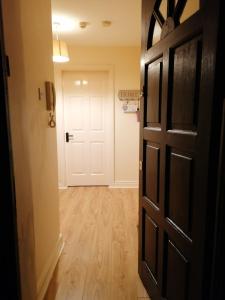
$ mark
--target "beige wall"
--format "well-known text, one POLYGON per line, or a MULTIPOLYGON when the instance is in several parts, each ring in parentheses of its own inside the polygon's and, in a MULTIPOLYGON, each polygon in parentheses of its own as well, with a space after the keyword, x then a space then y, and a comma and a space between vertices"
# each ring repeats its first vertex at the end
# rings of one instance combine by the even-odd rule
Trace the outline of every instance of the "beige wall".
POLYGON ((65 186, 66 184, 64 150, 63 110, 62 95, 62 70, 72 70, 86 67, 87 70, 89 65, 91 69, 103 66, 112 66, 114 69, 115 118, 115 185, 137 185, 138 179, 139 143, 139 123, 137 122, 136 113, 126 114, 122 112, 122 104, 117 97, 119 89, 140 89, 140 83, 139 79, 140 75, 140 49, 137 47, 77 47, 73 46, 69 48, 71 61, 67 64, 55 64, 55 79, 57 91, 57 120, 58 124, 57 128, 59 173, 59 186, 65 186))
POLYGON ((50 259, 58 244, 59 234, 59 216, 58 205, 57 170, 56 131, 47 127, 48 115, 45 108, 45 97, 40 101, 38 97, 38 90, 39 86, 44 92, 44 81, 53 79, 51 28, 51 0, 12 0, 3 2, 4 22, 5 31, 6 51, 10 58, 11 74, 9 81, 9 91, 10 113, 12 132, 13 151, 15 171, 19 240, 22 287, 23 298, 28 300, 37 299, 37 295, 40 291, 46 275, 50 266, 50 259))

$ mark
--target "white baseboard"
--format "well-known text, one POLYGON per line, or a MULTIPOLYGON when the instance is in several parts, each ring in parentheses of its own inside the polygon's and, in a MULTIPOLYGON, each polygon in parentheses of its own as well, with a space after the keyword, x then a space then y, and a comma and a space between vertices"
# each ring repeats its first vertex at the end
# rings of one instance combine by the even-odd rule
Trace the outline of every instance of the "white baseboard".
POLYGON ((58 189, 61 190, 65 190, 69 188, 66 186, 59 186, 58 189))
POLYGON ((108 187, 111 188, 133 188, 137 189, 138 187, 138 182, 136 181, 115 181, 115 183, 108 187))
POLYGON ((53 274, 58 261, 61 254, 63 250, 64 246, 63 237, 62 239, 62 234, 60 234, 59 238, 54 250, 52 252, 40 277, 38 281, 37 290, 38 288, 38 293, 37 300, 43 300, 44 297, 46 293, 53 274))

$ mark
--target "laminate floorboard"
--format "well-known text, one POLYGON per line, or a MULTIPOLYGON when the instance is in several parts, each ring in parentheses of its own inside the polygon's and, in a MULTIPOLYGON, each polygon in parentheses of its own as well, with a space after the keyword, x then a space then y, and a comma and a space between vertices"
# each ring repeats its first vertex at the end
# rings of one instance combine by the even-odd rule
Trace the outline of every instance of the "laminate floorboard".
POLYGON ((64 249, 57 266, 45 297, 45 300, 146 300, 149 298, 138 276, 138 234, 137 230, 138 218, 138 191, 134 189, 110 189, 106 187, 76 187, 65 190, 60 190, 60 208, 61 230, 65 244, 64 249))

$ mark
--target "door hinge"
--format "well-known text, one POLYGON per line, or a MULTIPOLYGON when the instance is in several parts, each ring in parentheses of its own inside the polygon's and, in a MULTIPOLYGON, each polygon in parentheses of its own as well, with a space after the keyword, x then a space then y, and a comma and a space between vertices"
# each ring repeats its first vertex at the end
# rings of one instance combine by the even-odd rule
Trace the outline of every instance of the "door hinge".
POLYGON ((6 73, 9 78, 11 75, 10 69, 9 56, 6 55, 6 73))
POLYGON ((139 170, 142 171, 143 167, 143 162, 141 161, 139 161, 139 170))

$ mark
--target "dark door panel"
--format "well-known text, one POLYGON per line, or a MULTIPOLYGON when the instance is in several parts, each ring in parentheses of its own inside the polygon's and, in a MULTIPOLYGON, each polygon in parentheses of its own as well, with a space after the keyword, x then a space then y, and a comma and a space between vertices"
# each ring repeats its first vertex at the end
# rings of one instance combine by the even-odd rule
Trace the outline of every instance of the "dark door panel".
MULTIPOLYGON (((216 43, 219 7, 219 1, 157 1, 143 0, 142 78, 144 95, 141 105, 142 116, 141 125, 141 139, 140 143, 142 167, 140 174, 140 203, 139 250, 139 274, 153 300, 163 299, 172 300, 203 300, 202 284, 204 277, 204 249, 207 233, 205 229, 208 225, 207 218, 209 179, 214 175, 209 172, 211 164, 210 157, 210 136, 212 135, 213 125, 210 121, 213 113, 217 50, 216 43), (206 16, 210 16, 210 25, 206 20, 206 16), (154 37, 158 30, 159 37, 154 37)), ((215 187, 216 182, 212 181, 211 189, 215 187)), ((218 148, 219 143, 212 146, 218 148)), ((214 209, 212 205, 212 214, 214 209)))

